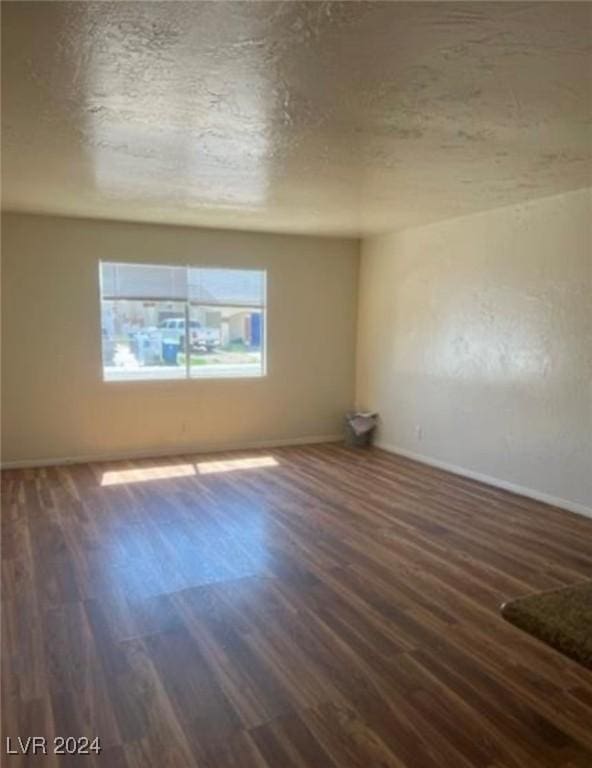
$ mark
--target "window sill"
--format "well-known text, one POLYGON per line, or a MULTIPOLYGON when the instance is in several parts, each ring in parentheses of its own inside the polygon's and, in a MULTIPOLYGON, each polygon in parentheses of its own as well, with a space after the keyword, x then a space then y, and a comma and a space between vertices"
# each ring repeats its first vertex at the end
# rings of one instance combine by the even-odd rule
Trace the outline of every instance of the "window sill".
POLYGON ((126 385, 132 384, 153 385, 177 385, 181 383, 191 384, 195 382, 212 381, 239 381, 263 379, 267 377, 267 373, 253 373, 227 374, 215 372, 216 373, 188 377, 184 376, 174 377, 150 377, 132 376, 102 377, 101 383, 105 384, 126 385))

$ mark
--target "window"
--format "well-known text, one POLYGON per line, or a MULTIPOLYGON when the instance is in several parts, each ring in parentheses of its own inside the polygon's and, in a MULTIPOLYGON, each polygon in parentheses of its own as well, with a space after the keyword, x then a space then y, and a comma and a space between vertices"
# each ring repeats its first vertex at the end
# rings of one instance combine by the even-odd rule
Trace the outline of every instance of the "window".
POLYGON ((266 271, 128 264, 100 262, 102 351, 103 377, 107 381, 164 379, 236 377, 259 377, 265 374, 265 325, 266 271))

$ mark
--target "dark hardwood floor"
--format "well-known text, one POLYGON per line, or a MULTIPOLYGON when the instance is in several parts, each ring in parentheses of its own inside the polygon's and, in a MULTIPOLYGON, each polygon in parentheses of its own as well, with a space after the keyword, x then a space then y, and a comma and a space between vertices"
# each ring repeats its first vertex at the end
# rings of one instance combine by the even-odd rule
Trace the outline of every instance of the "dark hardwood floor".
MULTIPOLYGON (((592 521, 376 450, 355 452, 334 444, 206 456, 6 471, 2 475, 3 736, 99 736, 102 754, 64 758, 67 763, 110 768, 186 767, 232 768, 590 768, 592 764, 592 674, 499 618, 498 606, 508 598, 592 578, 592 521)), ((55 765, 60 758, 50 755, 30 760, 36 764, 55 765)), ((7 767, 29 762, 3 754, 7 767)))

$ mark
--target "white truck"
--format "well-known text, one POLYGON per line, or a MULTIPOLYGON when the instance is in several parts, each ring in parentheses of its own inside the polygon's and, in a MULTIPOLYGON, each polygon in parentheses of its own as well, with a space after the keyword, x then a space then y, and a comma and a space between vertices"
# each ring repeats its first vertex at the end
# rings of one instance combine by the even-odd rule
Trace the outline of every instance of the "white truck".
MULTIPOLYGON (((206 351, 210 352, 220 345, 221 341, 220 329, 204 327, 199 321, 189 320, 189 346, 192 351, 206 351)), ((163 342, 171 342, 178 343, 182 348, 185 344, 186 326, 186 321, 184 317, 172 317, 164 320, 158 325, 162 335, 163 342)))

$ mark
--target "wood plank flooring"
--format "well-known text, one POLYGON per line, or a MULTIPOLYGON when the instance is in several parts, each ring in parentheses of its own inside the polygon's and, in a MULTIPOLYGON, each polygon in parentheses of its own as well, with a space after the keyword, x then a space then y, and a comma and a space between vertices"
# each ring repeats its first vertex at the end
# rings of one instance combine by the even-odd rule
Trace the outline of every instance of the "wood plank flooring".
POLYGON ((480 768, 590 768, 592 764, 592 674, 501 619, 497 607, 508 598, 592 578, 592 521, 374 449, 357 452, 330 444, 274 450, 10 471, 2 473, 2 627, 3 737, 99 736, 103 750, 99 756, 4 756, 6 766, 76 764, 109 768, 480 768))

